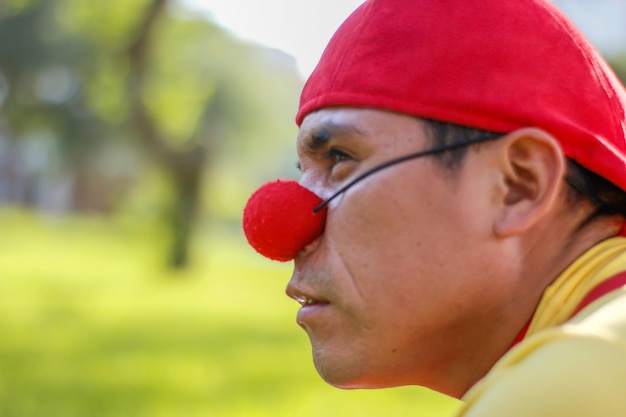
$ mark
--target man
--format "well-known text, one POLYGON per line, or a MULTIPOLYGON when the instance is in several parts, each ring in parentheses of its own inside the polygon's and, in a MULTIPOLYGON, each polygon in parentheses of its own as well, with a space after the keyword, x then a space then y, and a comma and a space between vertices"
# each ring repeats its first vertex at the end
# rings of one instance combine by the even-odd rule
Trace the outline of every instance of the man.
POLYGON ((298 184, 318 198, 301 210, 302 199, 275 182, 255 195, 246 210, 246 230, 249 240, 263 254, 281 260, 296 258, 287 294, 302 304, 297 320, 310 336, 316 369, 329 384, 345 388, 377 388, 411 384, 428 387, 466 401, 461 416, 626 416, 626 397, 622 394, 626 373, 626 242, 619 236, 626 214, 626 101, 623 87, 578 30, 545 0, 368 0, 347 19, 334 36, 303 90, 297 122, 300 126, 297 146, 302 175, 298 184), (314 206, 319 217, 294 221, 295 212, 310 214, 314 206), (286 248, 276 241, 286 235, 286 248), (271 232, 257 231, 266 224, 271 232))

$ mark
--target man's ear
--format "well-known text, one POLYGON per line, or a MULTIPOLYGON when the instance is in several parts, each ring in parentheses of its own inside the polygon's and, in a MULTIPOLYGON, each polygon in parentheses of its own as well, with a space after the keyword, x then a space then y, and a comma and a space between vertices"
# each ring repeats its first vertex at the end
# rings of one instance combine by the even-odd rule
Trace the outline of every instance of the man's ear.
POLYGON ((535 128, 524 128, 515 131, 502 138, 498 155, 505 193, 501 194, 500 209, 494 223, 494 233, 500 237, 507 237, 520 234, 528 230, 549 213, 556 203, 560 192, 566 167, 563 151, 555 138, 543 130, 535 128))

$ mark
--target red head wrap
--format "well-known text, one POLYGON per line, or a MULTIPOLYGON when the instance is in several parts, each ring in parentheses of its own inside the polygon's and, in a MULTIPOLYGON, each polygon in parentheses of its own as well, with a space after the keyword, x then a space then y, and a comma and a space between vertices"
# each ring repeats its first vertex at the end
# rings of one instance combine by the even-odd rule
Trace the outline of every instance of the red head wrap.
POLYGON ((335 34, 303 90, 297 121, 299 125, 308 113, 327 106, 358 106, 378 108, 503 133, 530 126, 542 128, 557 138, 567 156, 626 190, 625 94, 622 86, 596 51, 576 28, 545 0, 368 0, 349 17, 335 34))
MULTIPOLYGON (((558 139, 566 155, 626 191, 625 91, 605 62, 577 29, 545 0, 368 0, 344 22, 335 34, 305 86, 296 120, 299 125, 311 111, 330 106, 358 106, 384 109, 490 131, 505 133, 524 127, 541 127, 558 139)), ((294 182, 274 182, 262 187, 250 200, 246 209, 244 228, 252 246, 267 257, 283 261, 293 259, 304 246, 324 231, 325 212, 314 215, 311 210, 322 200, 294 182)))

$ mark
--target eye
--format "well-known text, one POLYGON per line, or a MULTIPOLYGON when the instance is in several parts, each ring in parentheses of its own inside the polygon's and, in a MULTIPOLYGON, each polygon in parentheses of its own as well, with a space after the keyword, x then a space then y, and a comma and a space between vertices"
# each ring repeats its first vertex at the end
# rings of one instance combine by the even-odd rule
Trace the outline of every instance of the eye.
POLYGON ((324 156, 329 160, 333 166, 341 162, 346 161, 351 159, 350 155, 336 148, 331 148, 326 152, 324 156))

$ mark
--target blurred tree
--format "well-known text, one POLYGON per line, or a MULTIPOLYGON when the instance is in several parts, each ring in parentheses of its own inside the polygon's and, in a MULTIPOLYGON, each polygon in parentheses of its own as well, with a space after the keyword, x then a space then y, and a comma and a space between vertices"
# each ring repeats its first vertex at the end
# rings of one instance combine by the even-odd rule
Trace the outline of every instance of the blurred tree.
MULTIPOLYGON (((165 13, 166 0, 153 0, 148 6, 133 41, 127 51, 130 57, 129 80, 129 98, 132 122, 146 149, 150 151, 167 170, 171 177, 176 196, 171 209, 172 239, 172 246, 170 254, 170 264, 177 268, 187 265, 191 229, 198 205, 200 193, 200 183, 206 159, 207 149, 206 140, 216 139, 219 116, 228 116, 226 109, 221 108, 220 98, 216 93, 216 87, 209 82, 207 87, 195 79, 193 89, 174 89, 160 82, 154 82, 153 86, 155 95, 163 94, 160 100, 143 102, 144 94, 147 94, 150 81, 150 54, 165 13), (186 112, 180 114, 183 120, 167 117, 177 112, 168 111, 172 100, 178 100, 182 102, 173 104, 188 104, 186 112), (150 117, 150 109, 154 115, 161 113, 161 118, 150 117), (159 126, 155 120, 171 121, 159 126), (192 114, 202 108, 202 114, 192 114)), ((177 74, 184 80, 192 74, 177 74)), ((174 79, 170 79, 173 85, 177 85, 174 79)))
POLYGON ((245 154, 259 156, 259 149, 293 136, 292 122, 285 110, 294 111, 301 81, 292 62, 276 52, 238 41, 206 19, 195 16, 173 0, 6 0, 0 7, 0 120, 13 145, 21 147, 28 143, 46 144, 41 179, 49 189, 52 179, 71 178, 74 210, 111 212, 151 164, 168 178, 169 198, 163 219, 170 231, 171 241, 168 264, 176 268, 184 267, 189 259, 189 241, 199 207, 210 160, 214 162, 216 154, 239 157, 224 165, 246 164, 245 154))

